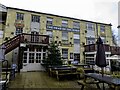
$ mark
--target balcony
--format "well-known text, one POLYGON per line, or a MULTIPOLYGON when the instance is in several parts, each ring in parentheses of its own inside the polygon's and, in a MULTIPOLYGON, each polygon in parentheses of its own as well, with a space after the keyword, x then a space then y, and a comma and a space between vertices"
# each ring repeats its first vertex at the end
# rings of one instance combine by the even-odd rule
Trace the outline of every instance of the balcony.
MULTIPOLYGON (((107 52, 111 52, 111 54, 116 55, 120 55, 120 47, 112 46, 105 44, 104 45, 105 51, 107 52)), ((97 45, 95 44, 91 44, 89 45, 85 45, 85 52, 92 52, 97 51, 97 45)))
POLYGON ((118 55, 120 55, 120 47, 110 46, 110 48, 111 54, 118 55))
POLYGON ((5 52, 6 54, 12 50, 18 47, 20 44, 21 43, 31 44, 36 45, 48 45, 49 43, 49 36, 45 35, 40 35, 26 34, 20 34, 22 35, 18 35, 14 37, 9 40, 8 40, 1 45, 5 45, 6 47, 6 51, 5 52))
POLYGON ((21 39, 22 43, 30 43, 43 44, 49 44, 49 36, 45 35, 41 35, 27 34, 22 34, 22 39, 21 37, 22 41, 21 39))

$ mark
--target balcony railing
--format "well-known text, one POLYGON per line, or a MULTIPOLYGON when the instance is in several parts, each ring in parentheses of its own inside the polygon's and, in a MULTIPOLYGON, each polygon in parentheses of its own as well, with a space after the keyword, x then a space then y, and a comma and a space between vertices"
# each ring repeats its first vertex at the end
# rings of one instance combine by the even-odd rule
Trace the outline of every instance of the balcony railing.
MULTIPOLYGON (((120 55, 120 47, 111 46, 106 44, 104 44, 104 48, 106 52, 111 52, 111 54, 113 54, 120 55)), ((85 45, 85 52, 92 52, 97 51, 97 45, 95 44, 91 44, 89 45, 85 45)))
POLYGON ((27 34, 21 34, 24 36, 20 39, 24 39, 21 41, 24 43, 31 43, 44 44, 49 44, 49 36, 45 35, 41 35, 27 34))
POLYGON ((120 47, 110 46, 110 48, 111 54, 120 55, 120 47))
POLYGON ((40 44, 44 44, 48 45, 49 43, 49 36, 45 35, 40 35, 26 34, 20 34, 22 35, 18 35, 3 43, 1 44, 4 45, 5 45, 6 49, 5 54, 6 52, 6 54, 20 45, 20 43, 27 43, 40 44))

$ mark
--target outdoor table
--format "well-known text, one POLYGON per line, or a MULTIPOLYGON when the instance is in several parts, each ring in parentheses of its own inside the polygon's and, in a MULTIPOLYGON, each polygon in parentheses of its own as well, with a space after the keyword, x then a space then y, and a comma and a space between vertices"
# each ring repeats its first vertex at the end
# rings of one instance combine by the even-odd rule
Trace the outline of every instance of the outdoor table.
POLYGON ((52 75, 56 75, 58 80, 59 80, 59 76, 72 75, 79 75, 79 72, 77 72, 77 68, 76 67, 68 66, 60 66, 62 67, 58 66, 56 67, 52 67, 50 73, 51 71, 52 75))
POLYGON ((94 73, 89 73, 85 74, 86 79, 88 77, 89 77, 99 81, 101 83, 107 83, 109 85, 114 85, 114 89, 116 90, 118 86, 119 88, 120 86, 120 78, 116 78, 109 75, 103 75, 103 76, 102 78, 102 74, 94 73))

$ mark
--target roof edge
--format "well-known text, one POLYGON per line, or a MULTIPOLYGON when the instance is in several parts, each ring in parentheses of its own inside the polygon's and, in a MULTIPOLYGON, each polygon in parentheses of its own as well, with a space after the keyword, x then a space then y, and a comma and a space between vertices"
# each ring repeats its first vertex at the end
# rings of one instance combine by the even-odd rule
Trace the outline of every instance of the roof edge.
POLYGON ((64 16, 58 15, 47 13, 46 13, 35 11, 23 9, 11 7, 7 7, 7 9, 12 9, 24 11, 36 13, 41 14, 49 15, 59 17, 72 19, 77 20, 89 22, 99 24, 107 25, 112 26, 111 22, 110 24, 109 24, 98 22, 97 22, 86 20, 76 18, 64 16))

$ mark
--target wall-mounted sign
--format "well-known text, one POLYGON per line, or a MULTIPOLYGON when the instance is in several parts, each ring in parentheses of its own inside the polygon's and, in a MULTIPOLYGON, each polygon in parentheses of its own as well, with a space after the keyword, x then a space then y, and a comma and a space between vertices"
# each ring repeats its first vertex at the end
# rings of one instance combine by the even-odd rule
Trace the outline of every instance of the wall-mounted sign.
POLYGON ((70 28, 57 26, 51 26, 47 25, 46 28, 50 30, 58 30, 71 32, 80 32, 80 29, 70 28))
POLYGON ((15 24, 14 22, 15 27, 18 27, 23 28, 24 26, 24 21, 22 20, 15 20, 15 24))

